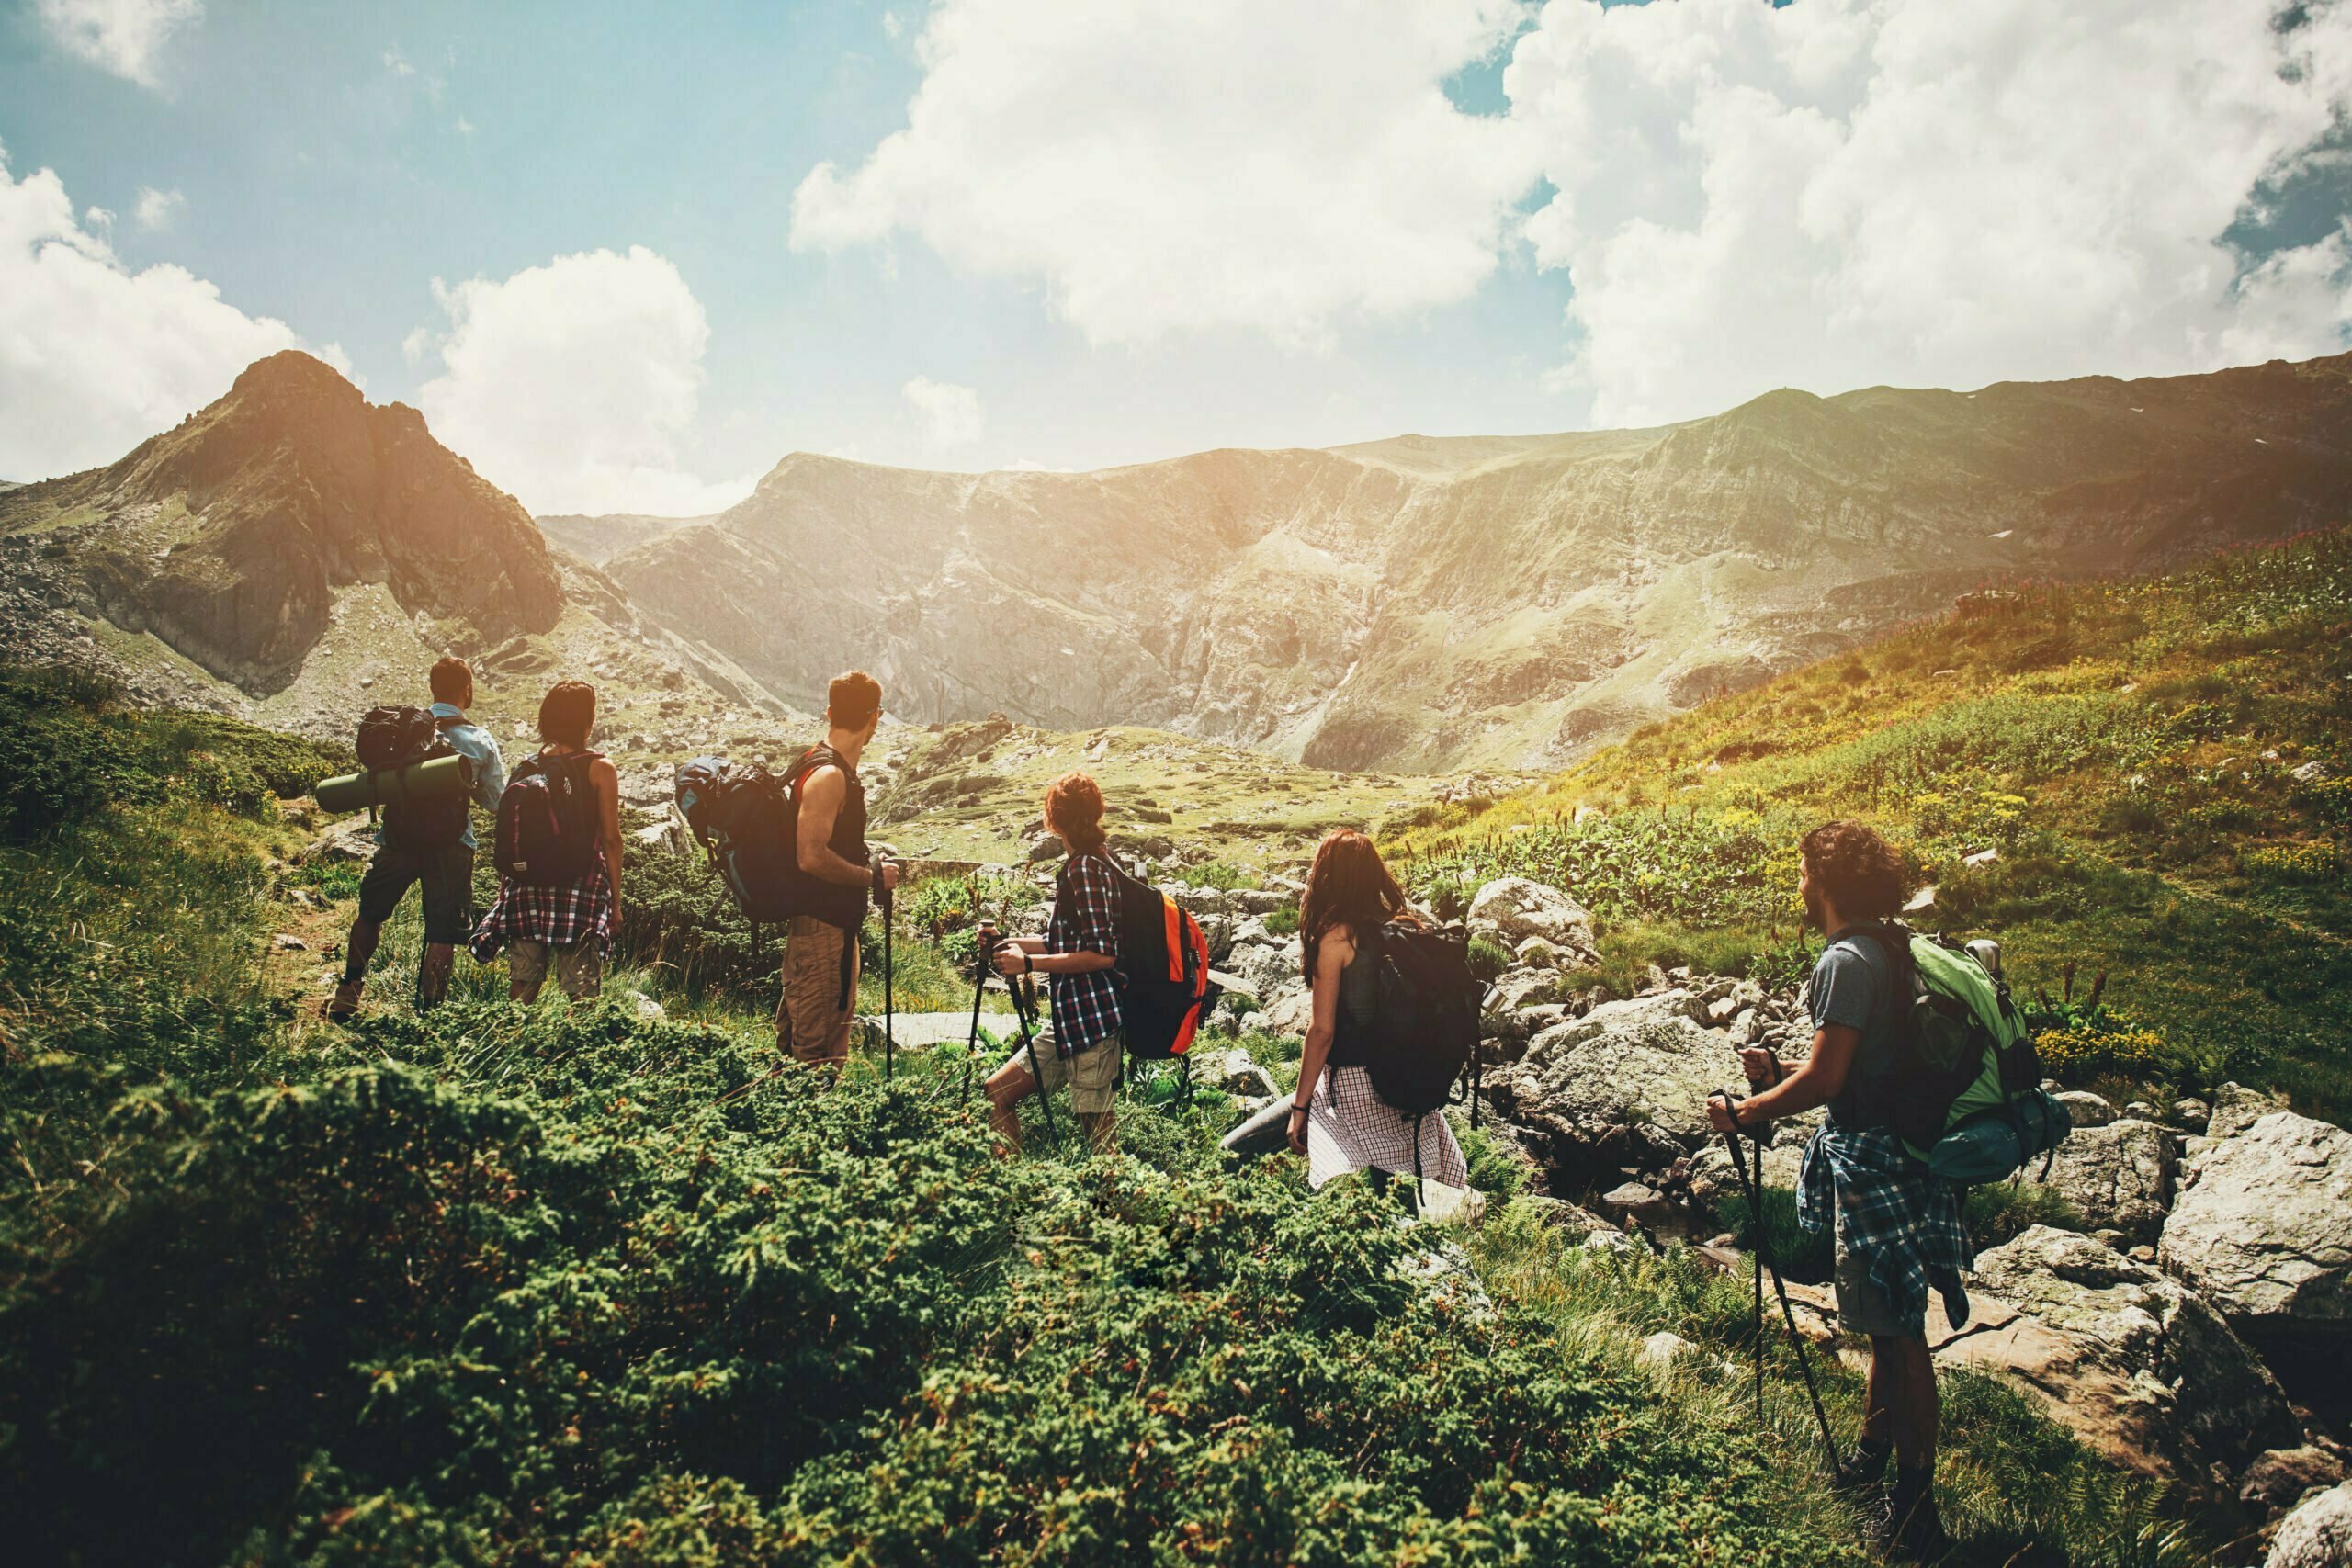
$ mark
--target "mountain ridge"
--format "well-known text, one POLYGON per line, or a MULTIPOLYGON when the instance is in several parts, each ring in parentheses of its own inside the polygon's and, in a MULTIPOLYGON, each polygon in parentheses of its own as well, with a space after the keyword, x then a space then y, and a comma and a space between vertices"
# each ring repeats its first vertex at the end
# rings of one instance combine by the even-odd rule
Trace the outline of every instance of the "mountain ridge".
POLYGON ((1973 392, 1871 387, 1826 397, 1782 388, 1714 416, 1643 430, 1506 436, 1399 436, 1329 448, 1223 448, 1083 473, 941 473, 793 452, 709 525, 653 536, 605 563, 637 603, 666 624, 685 622, 773 689, 807 702, 844 662, 874 668, 915 719, 946 723, 997 710, 1053 728, 1145 723, 1336 768, 1544 767, 1717 690, 1735 689, 1941 607, 1958 592, 2007 577, 2142 569, 2218 545, 2274 536, 2335 515, 2352 491, 2352 360, 2341 357, 2169 378, 1997 383, 1973 392))

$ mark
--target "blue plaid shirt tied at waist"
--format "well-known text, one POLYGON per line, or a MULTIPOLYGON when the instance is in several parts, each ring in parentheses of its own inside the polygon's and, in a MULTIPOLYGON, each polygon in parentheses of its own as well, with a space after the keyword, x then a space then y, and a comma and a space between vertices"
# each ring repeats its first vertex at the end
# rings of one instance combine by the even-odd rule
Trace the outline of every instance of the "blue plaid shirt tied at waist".
POLYGON ((1807 1145, 1799 1172, 1797 1216, 1802 1228, 1817 1234, 1831 1226, 1833 1213, 1848 1251, 1863 1261, 1870 1280, 1899 1315, 1923 1313, 1930 1287, 1941 1296, 1951 1325, 1964 1326, 1971 1313, 1960 1274, 1973 1266, 1973 1252, 1964 1226, 1960 1185, 1928 1175, 1926 1168, 1909 1156, 1893 1128, 1853 1130, 1825 1124, 1807 1145))
MULTIPOLYGON (((1046 951, 1056 955, 1088 951, 1117 958, 1116 887, 1109 863, 1098 852, 1082 852, 1069 856, 1048 928, 1046 951)), ((1123 1017, 1119 980, 1114 970, 1104 969, 1072 975, 1057 974, 1049 976, 1053 1034, 1057 1055, 1066 1059, 1103 1041, 1120 1030, 1123 1017)))

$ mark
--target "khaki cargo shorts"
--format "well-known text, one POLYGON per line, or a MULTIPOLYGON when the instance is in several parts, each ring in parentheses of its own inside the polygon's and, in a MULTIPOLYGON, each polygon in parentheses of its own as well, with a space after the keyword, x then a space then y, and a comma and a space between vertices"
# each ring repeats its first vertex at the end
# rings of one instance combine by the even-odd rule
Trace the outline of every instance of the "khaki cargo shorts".
POLYGON ((1057 1052, 1050 1024, 1035 1037, 1035 1065, 1032 1066, 1030 1050, 1019 1047, 1006 1059, 1006 1066, 1017 1066, 1039 1077, 1041 1092, 1050 1094, 1069 1086, 1072 1108, 1081 1115, 1100 1115, 1113 1111, 1120 1079, 1123 1056, 1123 1032, 1117 1032, 1065 1060, 1057 1052))
POLYGON ((805 915, 788 918, 781 976, 782 992, 776 1021, 778 1045, 800 1064, 838 1066, 847 1062, 855 1011, 859 953, 853 935, 841 928, 805 915), (847 1004, 843 1004, 844 962, 847 965, 847 1004))
POLYGON ((565 996, 576 1000, 594 998, 601 990, 603 954, 601 944, 589 939, 560 946, 535 941, 518 941, 508 943, 507 953, 512 983, 535 992, 547 979, 551 959, 559 984, 565 996))

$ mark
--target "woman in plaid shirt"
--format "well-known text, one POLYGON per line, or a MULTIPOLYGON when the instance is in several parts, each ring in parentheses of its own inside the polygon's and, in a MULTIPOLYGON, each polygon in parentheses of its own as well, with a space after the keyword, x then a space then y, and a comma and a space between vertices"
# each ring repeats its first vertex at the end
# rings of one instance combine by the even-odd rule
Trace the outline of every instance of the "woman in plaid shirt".
POLYGON ((987 1084, 991 1125, 1002 1138, 1001 1152, 1011 1154, 1020 1147, 1018 1105, 1032 1095, 1069 1086, 1074 1111, 1092 1146, 1104 1154, 1115 1151, 1114 1103, 1122 1066, 1123 1022, 1117 961, 1116 892, 1102 823, 1105 805, 1097 784, 1084 773, 1071 773, 1050 785, 1044 810, 1047 827, 1063 840, 1068 855, 1046 935, 1008 938, 995 954, 996 968, 1013 985, 1028 975, 1046 974, 1050 984, 1051 1026, 1035 1042, 1037 1074, 1032 1074, 1030 1052, 1019 1049, 992 1074, 987 1084))
POLYGON ((596 697, 594 688, 582 682, 564 682, 548 690, 538 714, 542 759, 583 759, 598 815, 600 849, 584 881, 558 886, 505 882, 496 902, 473 932, 469 947, 477 963, 489 963, 503 945, 509 953, 511 1000, 536 1001, 551 965, 567 998, 592 998, 600 992, 603 960, 619 919, 622 852, 616 770, 607 759, 586 749, 595 719, 596 697))

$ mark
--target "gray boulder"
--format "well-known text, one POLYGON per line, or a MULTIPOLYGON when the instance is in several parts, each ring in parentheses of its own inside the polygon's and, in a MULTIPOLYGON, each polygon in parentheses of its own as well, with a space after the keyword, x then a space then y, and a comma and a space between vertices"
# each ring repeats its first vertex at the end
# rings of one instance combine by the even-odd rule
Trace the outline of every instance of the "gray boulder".
POLYGON ((2064 1090, 2052 1096, 2066 1109, 2072 1127, 2078 1132, 2084 1129, 2109 1125, 2118 1118, 2112 1103, 2100 1096, 2086 1090, 2064 1090))
MULTIPOLYGON (((2278 1382, 2217 1312, 2179 1284, 2084 1235, 2035 1225, 2007 1245, 1978 1255, 1975 1278, 1983 1292, 2033 1319, 2044 1333, 1982 1335, 1976 1354, 1961 1358, 2009 1373, 2051 1397, 2053 1415, 2098 1448, 2130 1461, 2132 1455, 2162 1458, 2185 1482, 2202 1483, 2217 1462, 2233 1474, 2263 1450, 2297 1444, 2302 1437, 2278 1382), (2004 1343, 2018 1348, 2004 1357, 1993 1353, 2004 1343)), ((1972 1345, 1962 1337, 1947 1349, 1972 1345)))
POLYGON ((2076 1210, 2086 1228, 2121 1230, 2135 1241, 2154 1242, 2163 1225, 2172 1197, 2177 1154, 2173 1134, 2166 1129, 2145 1121, 2120 1120, 2104 1126, 2077 1127, 2059 1146, 2050 1172, 2049 1184, 2076 1210))
POLYGON ((2163 1228, 2159 1255, 2163 1267, 2234 1319, 2268 1327, 2352 1327, 2352 1132, 2290 1112, 2272 1111, 2244 1130, 2203 1147, 2188 1168, 2178 1202, 2163 1228))
POLYGON ((2352 1483, 2346 1483, 2305 1500, 2280 1524, 2263 1568, 2352 1568, 2352 1483))
POLYGON ((2241 1504, 2275 1515, 2292 1509, 2307 1493, 2338 1483, 2346 1478, 2344 1463, 2330 1450, 2307 1444, 2293 1448, 2269 1450, 2258 1456, 2241 1475, 2238 1495, 2241 1504))
POLYGON ((1256 1062, 1248 1050, 1237 1047, 1219 1051, 1211 1051, 1197 1056, 1193 1068, 1193 1081, 1243 1099, 1265 1099, 1282 1092, 1265 1067, 1256 1062))
POLYGON ((2251 1126, 2263 1117, 2289 1107, 2283 1097, 2255 1090, 2233 1082, 2222 1085, 2213 1100, 2204 1135, 2216 1139, 2231 1137, 2251 1126))
POLYGON ((1709 1091, 1741 1081, 1737 1055, 1724 1036, 1701 1027, 1691 1017, 1691 998, 1683 991, 1599 1005, 1582 1018, 1562 1021, 1533 1037, 1521 1061, 1491 1078, 1498 1101, 1512 1106, 1515 1120, 1551 1139, 1557 1153, 1584 1155, 1645 1168, 1661 1168, 1713 1139, 1703 1108, 1709 1091))
POLYGON ((1531 937, 1540 937, 1555 944, 1589 953, 1597 949, 1589 914, 1561 890, 1521 877, 1505 877, 1484 884, 1472 899, 1467 920, 1472 932, 1494 936, 1507 948, 1514 948, 1531 937))

